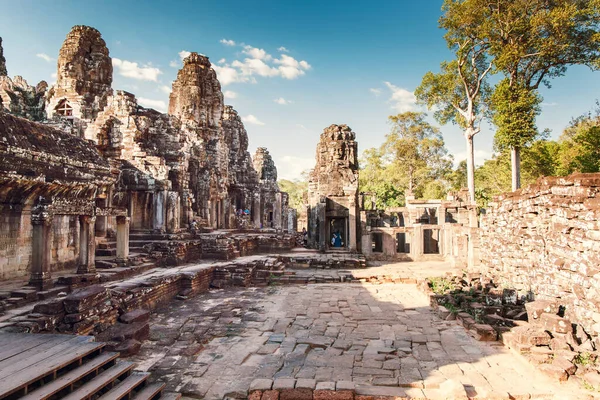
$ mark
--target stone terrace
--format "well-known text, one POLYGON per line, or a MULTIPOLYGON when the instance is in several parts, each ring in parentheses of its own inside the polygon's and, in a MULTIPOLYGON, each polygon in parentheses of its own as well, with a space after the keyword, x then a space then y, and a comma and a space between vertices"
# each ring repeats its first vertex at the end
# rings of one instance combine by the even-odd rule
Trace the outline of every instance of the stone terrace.
POLYGON ((555 384, 520 358, 499 345, 477 342, 453 321, 442 321, 429 309, 427 297, 410 284, 324 284, 216 290, 181 303, 172 303, 156 310, 152 315, 150 337, 134 360, 160 380, 168 382, 168 389, 179 391, 187 398, 246 398, 253 390, 252 398, 269 398, 279 392, 280 398, 316 398, 322 389, 338 390, 333 398, 374 398, 369 396, 396 396, 404 398, 532 398, 581 399, 591 396, 570 386, 555 384))

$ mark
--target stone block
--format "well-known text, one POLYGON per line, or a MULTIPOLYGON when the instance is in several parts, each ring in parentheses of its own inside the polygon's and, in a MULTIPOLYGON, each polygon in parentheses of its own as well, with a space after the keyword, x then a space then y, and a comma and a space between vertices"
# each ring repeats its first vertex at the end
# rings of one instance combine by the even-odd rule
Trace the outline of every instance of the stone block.
POLYGON ((317 383, 315 379, 297 379, 295 388, 302 389, 309 389, 314 390, 317 384, 317 383))
POLYGON ((346 390, 344 391, 319 390, 318 390, 313 391, 313 400, 354 400, 354 392, 346 390))
POLYGON ((132 311, 131 311, 120 316, 119 319, 122 323, 129 324, 136 322, 144 322, 149 321, 150 317, 150 311, 143 309, 137 309, 132 311))
POLYGON ((537 367, 541 372, 550 377, 561 382, 568 380, 568 375, 566 371, 561 367, 557 366, 553 364, 541 364, 537 367))
POLYGON ((337 381, 336 384, 336 390, 341 391, 354 391, 355 389, 355 383, 351 381, 337 381))
POLYGON ((255 380, 251 382, 249 390, 252 392, 255 391, 264 391, 269 390, 272 388, 273 384, 273 380, 269 379, 255 379, 255 380))
POLYGON ((558 305, 554 302, 547 300, 536 300, 536 301, 525 303, 525 307, 527 311, 528 319, 529 323, 535 323, 540 318, 542 314, 546 313, 551 314, 558 314, 558 305))
POLYGON ((141 343, 134 339, 129 339, 110 347, 112 351, 119 352, 121 357, 128 357, 134 355, 138 353, 141 347, 141 343))
POLYGON ((554 360, 552 361, 552 365, 554 365, 564 370, 567 374, 572 375, 577 371, 577 368, 571 361, 564 357, 560 356, 555 356, 554 360))
POLYGON ((334 391, 335 389, 335 382, 318 382, 316 386, 316 390, 323 390, 334 391))
POLYGON ((274 380, 272 388, 275 390, 293 389, 295 386, 296 381, 295 379, 287 378, 279 378, 274 380))
POLYGON ((497 333, 492 326, 485 324, 475 324, 470 328, 470 333, 479 341, 493 341, 497 340, 497 333))
POLYGON ((63 300, 53 300, 37 304, 34 306, 33 311, 35 313, 50 315, 57 315, 62 313, 65 311, 64 306, 63 300))
POLYGON ((275 390, 266 390, 268 391, 264 391, 262 394, 261 400, 279 400, 279 391, 275 390))
POLYGON ((76 291, 69 295, 64 300, 65 311, 70 314, 74 314, 79 313, 93 307, 99 303, 109 298, 109 290, 99 285, 93 285, 76 291))
POLYGON ((557 315, 544 313, 540 317, 540 323, 544 328, 546 330, 552 333, 558 333, 563 334, 572 333, 573 329, 570 321, 557 315))
POLYGON ((285 389, 280 391, 279 400, 313 400, 313 391, 309 389, 285 389))

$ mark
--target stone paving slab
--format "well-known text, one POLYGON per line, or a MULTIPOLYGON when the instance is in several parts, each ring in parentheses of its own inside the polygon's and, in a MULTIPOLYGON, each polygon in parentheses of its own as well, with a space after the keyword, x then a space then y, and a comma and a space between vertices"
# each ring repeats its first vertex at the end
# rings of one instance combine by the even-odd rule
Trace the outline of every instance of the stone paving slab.
POLYGON ((214 399, 248 397, 252 389, 268 391, 278 390, 287 395, 313 390, 321 396, 338 387, 342 390, 355 390, 356 396, 403 396, 407 398, 456 398, 470 396, 474 398, 527 398, 584 399, 589 397, 589 392, 583 392, 573 386, 559 385, 537 371, 523 359, 497 344, 476 342, 456 321, 441 321, 428 305, 428 298, 411 284, 321 284, 216 290, 183 302, 173 302, 152 314, 150 340, 144 342, 141 352, 132 359, 167 384, 167 390, 181 392, 184 397, 214 399))

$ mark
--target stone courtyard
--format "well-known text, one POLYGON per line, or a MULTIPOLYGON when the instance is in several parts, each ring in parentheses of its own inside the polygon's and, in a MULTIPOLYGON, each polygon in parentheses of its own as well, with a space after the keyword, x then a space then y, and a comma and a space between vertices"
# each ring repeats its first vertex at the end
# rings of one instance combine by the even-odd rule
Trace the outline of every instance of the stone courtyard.
POLYGON ((478 342, 454 321, 443 321, 429 308, 429 299, 412 284, 321 284, 317 285, 277 286, 215 290, 186 301, 170 304, 155 311, 150 320, 150 339, 144 343, 139 354, 133 357, 142 369, 151 371, 154 377, 166 382, 168 389, 182 393, 185 398, 247 398, 251 390, 263 390, 263 399, 279 390, 281 399, 297 399, 312 398, 310 392, 314 389, 337 389, 336 395, 343 396, 344 390, 354 390, 357 396, 396 396, 400 398, 484 398, 488 399, 571 398, 588 398, 590 392, 569 392, 569 386, 559 385, 540 373, 522 359, 497 343, 478 342))

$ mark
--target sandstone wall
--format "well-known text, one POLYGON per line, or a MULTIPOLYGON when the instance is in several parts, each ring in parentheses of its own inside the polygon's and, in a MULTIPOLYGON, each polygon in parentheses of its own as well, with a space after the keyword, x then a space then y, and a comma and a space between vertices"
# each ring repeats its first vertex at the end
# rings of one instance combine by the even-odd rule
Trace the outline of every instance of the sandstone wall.
POLYGON ((484 274, 491 278, 500 286, 518 288, 519 294, 539 299, 550 299, 565 307, 565 317, 582 326, 589 335, 598 336, 600 330, 600 174, 576 174, 563 178, 541 178, 535 185, 497 197, 481 220, 481 254, 484 274))

